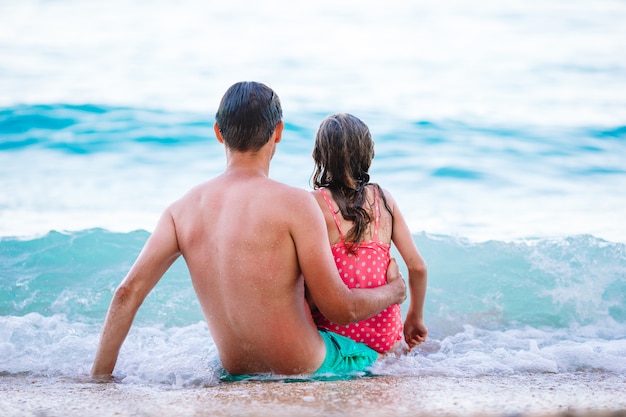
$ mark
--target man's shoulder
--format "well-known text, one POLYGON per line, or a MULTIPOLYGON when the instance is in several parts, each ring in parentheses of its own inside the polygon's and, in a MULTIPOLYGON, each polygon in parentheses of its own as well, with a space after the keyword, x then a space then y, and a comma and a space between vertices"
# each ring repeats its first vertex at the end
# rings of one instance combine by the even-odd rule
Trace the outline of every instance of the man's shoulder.
POLYGON ((170 204, 168 208, 174 216, 179 212, 186 211, 191 208, 195 208, 200 205, 207 195, 212 195, 211 191, 219 190, 219 188, 211 184, 213 180, 209 180, 195 185, 186 191, 170 204))
POLYGON ((300 212, 305 212, 309 210, 317 209, 318 206, 311 192, 307 190, 276 181, 273 181, 271 191, 271 199, 273 202, 272 206, 280 205, 289 210, 300 212))
POLYGON ((186 200, 192 199, 196 198, 204 192, 204 190, 211 188, 210 184, 212 180, 194 185, 181 195, 174 203, 180 203, 186 200))
POLYGON ((284 183, 276 180, 268 179, 270 186, 274 192, 278 193, 287 198, 310 198, 310 192, 301 188, 284 183))

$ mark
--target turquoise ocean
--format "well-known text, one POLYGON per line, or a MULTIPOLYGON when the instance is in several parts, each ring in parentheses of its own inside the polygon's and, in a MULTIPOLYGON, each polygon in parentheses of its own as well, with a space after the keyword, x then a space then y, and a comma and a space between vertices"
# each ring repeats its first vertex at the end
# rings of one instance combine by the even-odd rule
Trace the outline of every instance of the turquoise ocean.
MULTIPOLYGON (((430 268, 425 317, 430 333, 428 341, 410 354, 382 362, 373 371, 384 375, 465 377, 587 373, 626 376, 626 24, 625 1, 555 0, 505 3, 495 0, 427 2, 282 2, 122 1, 100 2, 27 0, 0 4, 0 376, 81 377, 89 373, 108 303, 166 206, 192 186, 223 171, 225 151, 213 136, 213 116, 222 95, 234 81, 257 80, 274 88, 283 102, 286 129, 269 173, 272 178, 309 190, 315 130, 326 114, 352 112, 370 125, 377 149, 370 176, 394 195, 430 268)), ((194 294, 184 262, 179 259, 147 298, 121 351, 116 373, 121 382, 182 387, 219 384, 220 367, 216 351, 194 294)))

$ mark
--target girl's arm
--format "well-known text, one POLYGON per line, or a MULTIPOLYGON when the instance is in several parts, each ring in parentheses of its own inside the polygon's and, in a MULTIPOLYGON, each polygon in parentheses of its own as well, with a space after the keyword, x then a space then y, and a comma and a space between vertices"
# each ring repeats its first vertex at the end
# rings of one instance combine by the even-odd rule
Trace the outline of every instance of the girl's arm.
POLYGON ((428 333, 428 329, 424 323, 423 316, 423 311, 427 286, 427 266, 416 246, 405 219, 393 198, 387 190, 383 190, 389 206, 393 213, 393 218, 392 241, 398 250, 408 269, 408 279, 410 299, 409 307, 404 325, 404 332, 405 340, 409 347, 411 349, 425 341, 428 333))

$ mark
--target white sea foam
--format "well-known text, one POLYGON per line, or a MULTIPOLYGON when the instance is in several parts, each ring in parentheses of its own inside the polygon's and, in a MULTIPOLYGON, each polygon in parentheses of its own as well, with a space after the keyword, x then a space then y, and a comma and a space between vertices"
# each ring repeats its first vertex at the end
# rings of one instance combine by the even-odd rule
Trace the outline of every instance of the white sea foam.
MULTIPOLYGON (((591 331, 598 334, 597 328, 563 330, 524 328, 500 331, 490 331, 466 325, 461 332, 439 339, 434 337, 412 352, 398 356, 392 354, 376 364, 372 370, 375 375, 408 376, 448 376, 453 377, 508 376, 524 374, 596 372, 620 375, 626 374, 626 342, 622 339, 603 339, 582 334, 591 331)), ((195 386, 210 386, 218 384, 222 371, 214 344, 204 321, 187 326, 164 328, 160 327, 135 326, 123 346, 115 371, 116 378, 123 383, 164 385, 176 388, 195 386)), ((78 378, 87 377, 92 363, 100 326, 69 322, 62 316, 46 317, 33 313, 22 317, 1 317, 0 369, 4 374, 78 378)), ((619 331, 625 331, 622 324, 619 331)))
MULTIPOLYGON (((280 94, 288 126, 271 168, 272 178, 309 189, 312 139, 320 120, 329 112, 354 112, 370 125, 377 145, 371 177, 393 192, 430 267, 426 310, 431 339, 413 353, 378 364, 376 372, 400 376, 514 376, 527 373, 569 375, 581 372, 625 375, 624 247, 626 240, 624 179, 625 71, 626 6, 623 1, 467 2, 456 0, 428 4, 396 0, 378 4, 321 1, 304 4, 282 2, 122 1, 99 2, 26 0, 0 3, 0 124, 0 240, 3 250, 0 265, 0 375, 79 376, 89 372, 103 317, 112 293, 148 234, 128 231, 153 228, 161 211, 190 187, 222 171, 225 153, 212 136, 212 115, 224 90, 235 81, 252 79, 266 82, 280 94), (124 233, 110 234, 95 227, 124 233)), ((214 346, 193 297, 185 269, 174 269, 147 299, 123 349, 116 373, 124 383, 185 387, 217 384, 220 370, 214 346)))

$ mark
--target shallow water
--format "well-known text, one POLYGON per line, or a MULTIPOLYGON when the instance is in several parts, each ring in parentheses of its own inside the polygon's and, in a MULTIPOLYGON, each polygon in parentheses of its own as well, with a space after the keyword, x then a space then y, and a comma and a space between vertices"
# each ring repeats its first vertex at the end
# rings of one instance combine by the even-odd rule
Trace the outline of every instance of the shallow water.
MULTIPOLYGON (((429 265, 429 286, 425 309, 430 336, 426 343, 406 356, 389 358, 374 369, 375 374, 403 376, 445 375, 452 376, 511 375, 528 372, 571 373, 590 371, 626 375, 626 333, 626 246, 586 236, 512 243, 497 242, 473 243, 449 237, 420 234, 414 237, 429 265)), ((148 232, 114 233, 99 228, 72 233, 53 232, 36 239, 0 238, 0 342, 0 369, 11 374, 31 373, 35 375, 78 376, 89 372, 103 318, 115 288, 134 260, 148 236, 148 232)), ((213 385, 218 383, 221 370, 215 349, 194 294, 184 263, 179 259, 144 302, 122 351, 116 371, 125 382, 147 382, 177 386, 213 385)))
MULTIPOLYGON (((422 378, 504 378, 556 376, 558 386, 568 380, 605 379, 615 397, 597 397, 608 403, 623 397, 626 356, 626 192, 626 25, 626 4, 622 1, 474 2, 449 1, 432 4, 395 1, 374 5, 353 1, 293 5, 278 1, 213 3, 194 0, 147 2, 116 0, 101 4, 72 0, 0 3, 0 194, 0 378, 80 378, 88 373, 106 309, 114 290, 131 265, 164 207, 192 186, 222 171, 225 153, 212 134, 213 115, 223 92, 235 81, 254 79, 275 87, 284 105, 286 129, 269 174, 276 179, 307 190, 312 169, 311 150, 317 124, 329 113, 344 111, 356 114, 370 126, 377 146, 371 177, 393 193, 430 268, 426 316, 430 340, 412 354, 378 364, 376 373, 413 381, 422 378)), ((147 299, 122 351, 116 372, 123 386, 182 388, 218 387, 219 362, 182 262, 177 262, 147 299)), ((539 410, 560 411, 557 397, 539 410)))

